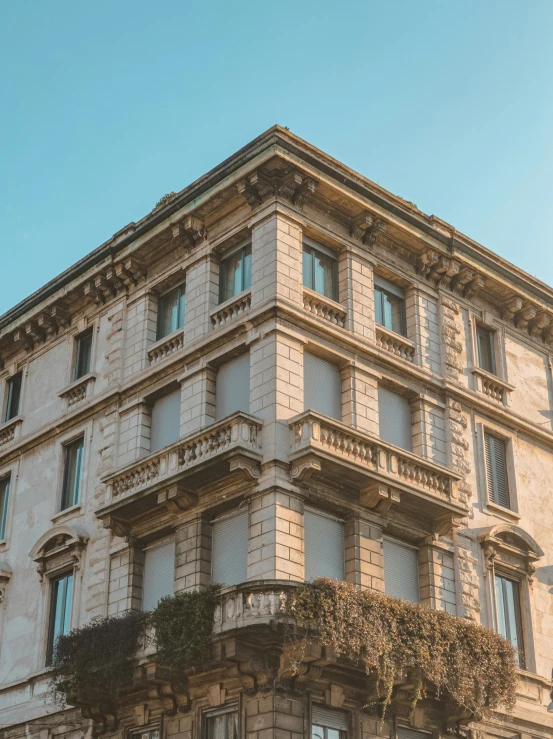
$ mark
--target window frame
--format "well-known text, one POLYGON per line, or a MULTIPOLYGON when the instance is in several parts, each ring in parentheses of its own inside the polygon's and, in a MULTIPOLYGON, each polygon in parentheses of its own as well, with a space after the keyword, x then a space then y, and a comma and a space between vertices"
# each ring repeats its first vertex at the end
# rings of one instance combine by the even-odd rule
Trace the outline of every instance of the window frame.
MULTIPOLYGON (((527 655, 525 642, 522 597, 522 583, 520 579, 510 573, 505 573, 500 567, 494 568, 493 577, 493 590, 495 621, 495 629, 497 633, 502 635, 515 649, 517 653, 516 659, 518 669, 526 669, 527 659, 527 655), (513 589, 517 596, 514 599, 515 610, 514 611, 516 638, 519 646, 515 646, 511 640, 500 632, 500 620, 499 616, 500 612, 497 590, 497 580, 499 579, 505 582, 509 582, 517 587, 513 589)), ((507 626, 508 614, 509 609, 505 602, 505 594, 503 591, 502 595, 504 620, 507 626)))
POLYGON ((183 329, 186 321, 186 280, 183 280, 160 294, 157 301, 156 337, 156 342, 160 341, 175 332, 183 329), (162 310, 163 302, 173 293, 179 290, 178 301, 178 315, 177 322, 179 325, 175 328, 163 333, 161 328, 162 318, 162 310))
POLYGON ((140 739, 141 735, 146 733, 149 735, 149 739, 153 739, 151 735, 155 732, 159 733, 157 739, 161 739, 162 733, 162 727, 161 723, 156 723, 152 724, 148 724, 142 727, 134 728, 128 731, 128 739, 140 739))
POLYGON ((62 484, 60 504, 60 513, 80 505, 82 498, 82 492, 84 472, 85 433, 83 433, 67 441, 63 442, 62 446, 63 450, 63 463, 62 484), (68 500, 67 492, 69 481, 68 451, 80 442, 78 489, 78 500, 72 500, 71 504, 67 504, 68 500))
POLYGON ((407 332, 406 303, 407 301, 404 289, 394 283, 375 273, 373 281, 373 294, 375 323, 383 328, 407 339, 407 332), (385 315, 383 301, 384 296, 391 297, 400 302, 400 330, 398 331, 391 326, 387 326, 383 321, 377 321, 377 291, 380 295, 378 300, 381 304, 380 312, 382 319, 385 315))
POLYGON ((338 254, 330 248, 304 236, 302 240, 302 286, 307 289, 323 297, 336 303, 339 302, 338 260, 338 254), (332 295, 327 295, 315 289, 315 283, 314 262, 313 257, 315 252, 332 260, 332 273, 331 275, 332 295), (311 280, 312 286, 305 284, 304 275, 304 253, 310 253, 312 259, 311 264, 311 280))
POLYGON ((496 331, 488 326, 478 322, 477 321, 475 329, 475 357, 477 361, 477 365, 478 369, 498 377, 498 373, 497 369, 498 365, 496 351, 496 331), (489 345, 488 348, 490 355, 491 369, 483 366, 481 346, 481 336, 485 334, 489 345))
MULTIPOLYGON (((484 426, 482 437, 484 461, 483 468, 485 483, 486 502, 493 506, 497 506, 506 511, 516 511, 514 504, 514 499, 511 482, 512 474, 510 468, 510 440, 485 427, 484 426), (505 506, 496 499, 498 490, 493 488, 494 480, 490 480, 488 469, 487 438, 493 439, 503 444, 505 460, 505 469, 507 493, 509 501, 509 505, 505 506), (492 493, 490 496, 490 489, 492 493)), ((490 466, 495 467, 495 457, 490 454, 490 466)))
MULTIPOLYGON (((75 571, 73 569, 55 574, 49 578, 49 594, 48 617, 47 632, 46 655, 46 666, 51 666, 54 655, 55 643, 58 636, 63 634, 55 634, 56 610, 57 599, 56 592, 56 588, 59 582, 71 578, 71 590, 69 598, 69 628, 67 633, 71 632, 72 624, 74 599, 75 591, 75 571)), ((66 618, 67 604, 67 586, 64 598, 64 608, 63 617, 64 623, 66 618)))
POLYGON ((20 415, 23 381, 23 371, 21 370, 6 379, 6 401, 3 416, 3 423, 7 423, 20 415), (13 400, 13 395, 14 381, 19 380, 19 385, 17 391, 17 410, 14 412, 11 411, 11 407, 13 400))
POLYGON ((0 542, 6 541, 7 535, 8 513, 9 509, 12 478, 11 471, 6 474, 0 474, 0 495, 3 495, 2 505, 0 511, 0 542))
POLYGON ((239 296, 244 292, 251 289, 252 279, 252 261, 253 257, 252 242, 248 240, 223 254, 219 262, 219 277, 218 306, 239 296), (241 253, 241 289, 229 296, 225 296, 226 269, 229 261, 232 258, 239 252, 241 253), (250 263, 249 272, 244 269, 244 261, 247 256, 250 256, 250 263), (245 284, 247 281, 246 277, 249 273, 249 284, 245 284))
POLYGON ((313 730, 315 726, 323 730, 323 735, 322 739, 328 739, 328 731, 334 731, 339 733, 339 739, 347 739, 351 733, 352 725, 352 719, 351 712, 342 708, 334 708, 309 700, 309 734, 312 739, 316 739, 313 730), (317 707, 319 707, 330 712, 335 712, 347 715, 347 729, 337 729, 315 721, 313 715, 317 707))
POLYGON ((94 327, 92 325, 75 336, 75 354, 72 381, 76 382, 89 374, 92 370, 92 358, 94 331, 94 327), (88 365, 85 371, 81 371, 80 366, 83 355, 83 341, 89 341, 88 358, 88 365))
POLYGON ((229 715, 236 714, 236 739, 239 739, 241 735, 241 712, 239 703, 232 703, 216 708, 204 710, 202 713, 202 729, 201 734, 203 739, 209 739, 209 720, 222 715, 229 715))

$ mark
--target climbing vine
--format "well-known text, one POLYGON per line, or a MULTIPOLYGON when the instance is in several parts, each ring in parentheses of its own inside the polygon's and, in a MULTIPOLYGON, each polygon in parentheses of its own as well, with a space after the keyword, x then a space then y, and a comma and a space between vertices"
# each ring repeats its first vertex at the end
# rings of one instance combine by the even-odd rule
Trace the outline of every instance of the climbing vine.
POLYGON ((149 617, 154 628, 154 642, 159 663, 175 669, 184 669, 188 667, 207 667, 211 660, 211 647, 215 609, 219 590, 219 586, 211 586, 201 591, 183 592, 162 599, 149 617))
POLYGON ((130 659, 135 653, 140 632, 145 619, 142 613, 130 612, 122 616, 116 616, 94 621, 59 637, 56 641, 49 677, 48 699, 62 710, 71 701, 78 700, 94 691, 99 691, 116 698, 122 686, 132 679, 132 670, 130 659))
POLYGON ((334 649, 337 655, 362 664, 367 673, 376 673, 380 704, 384 712, 391 701, 394 683, 400 675, 407 673, 413 686, 411 708, 432 689, 437 695, 447 696, 476 717, 484 715, 488 710, 502 706, 507 710, 514 706, 516 682, 515 652, 511 644, 494 632, 476 624, 439 611, 367 590, 360 590, 349 584, 326 579, 321 579, 300 587, 290 594, 286 606, 287 616, 292 617, 301 638, 288 636, 287 653, 293 664, 299 662, 310 642, 334 649))

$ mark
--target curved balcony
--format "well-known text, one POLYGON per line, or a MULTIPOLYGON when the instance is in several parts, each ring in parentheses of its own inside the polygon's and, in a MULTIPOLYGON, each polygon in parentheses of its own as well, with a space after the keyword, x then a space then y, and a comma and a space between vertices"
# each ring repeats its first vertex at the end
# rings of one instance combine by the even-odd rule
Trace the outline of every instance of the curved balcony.
POLYGON ((157 505, 162 505, 176 511, 184 509, 195 503, 194 489, 200 474, 202 487, 234 472, 247 480, 255 480, 260 474, 262 422, 249 414, 237 412, 169 446, 127 465, 116 472, 105 476, 102 481, 106 486, 106 504, 95 514, 104 521, 104 525, 123 535, 127 534, 133 517, 157 505))

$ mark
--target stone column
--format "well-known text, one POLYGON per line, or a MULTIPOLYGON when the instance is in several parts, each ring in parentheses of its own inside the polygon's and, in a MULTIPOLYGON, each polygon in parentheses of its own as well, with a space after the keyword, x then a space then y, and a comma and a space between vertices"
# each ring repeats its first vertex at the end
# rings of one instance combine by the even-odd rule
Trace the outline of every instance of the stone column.
POLYGON ((442 375, 440 324, 438 303, 435 298, 418 287, 412 286, 406 292, 406 318, 407 338, 416 343, 416 359, 417 363, 438 375, 442 375))
POLYGON ((118 463, 121 466, 150 454, 151 408, 140 398, 134 398, 119 410, 119 416, 118 463))
POLYGON ((214 369, 205 364, 203 359, 189 367, 183 375, 178 378, 181 383, 181 418, 180 435, 183 437, 200 430, 215 421, 215 401, 216 373, 214 369))
POLYGON ((140 611, 142 607, 142 594, 144 567, 144 552, 131 540, 130 546, 111 556, 110 560, 109 579, 108 616, 131 610, 140 611))
POLYGON ((362 432, 378 435, 378 378, 357 365, 353 362, 342 370, 342 395, 343 423, 362 432))
POLYGON ((457 615, 456 600, 456 589, 454 569, 453 548, 442 542, 429 539, 419 549, 419 572, 420 602, 432 608, 457 615))
POLYGON ((197 590, 210 584, 211 580, 211 560, 212 538, 211 524, 205 513, 184 514, 175 527, 175 542, 176 550, 175 573, 175 592, 197 590))
POLYGON ((127 304, 123 379, 127 380, 133 375, 147 367, 149 362, 147 355, 147 348, 156 341, 157 319, 157 303, 154 294, 144 288, 133 295, 127 304))
POLYGON ((349 246, 339 255, 339 291, 340 301, 348 311, 347 328, 361 338, 372 342, 375 338, 374 313, 374 286, 372 265, 367 261, 358 249, 349 246))
POLYGON ((219 294, 219 271, 218 264, 208 252, 186 269, 186 304, 184 334, 185 344, 201 337, 213 328, 210 319, 210 311, 217 306, 219 294))
POLYGON ((413 435, 413 452, 438 464, 447 465, 446 433, 445 410, 441 402, 424 395, 418 397, 411 402, 413 435))

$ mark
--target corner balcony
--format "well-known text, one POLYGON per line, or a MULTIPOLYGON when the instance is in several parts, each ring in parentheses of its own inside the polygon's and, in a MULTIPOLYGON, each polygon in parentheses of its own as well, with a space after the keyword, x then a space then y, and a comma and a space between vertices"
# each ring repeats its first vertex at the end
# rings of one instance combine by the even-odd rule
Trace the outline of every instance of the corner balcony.
POLYGON ((291 452, 288 458, 292 466, 291 476, 301 482, 310 478, 335 486, 339 490, 346 486, 360 491, 360 503, 383 513, 392 505, 398 505, 407 512, 431 518, 434 531, 451 528, 452 518, 465 516, 468 510, 459 500, 456 486, 461 477, 452 470, 312 411, 307 411, 289 420, 291 439, 291 452))
POLYGON ((260 473, 262 434, 262 422, 249 414, 238 412, 147 456, 131 463, 102 479, 107 491, 106 504, 96 512, 97 516, 118 535, 127 535, 132 525, 132 519, 149 510, 161 505, 175 512, 186 509, 197 502, 195 490, 201 481, 202 487, 215 482, 233 472, 249 481, 257 479, 260 473))

